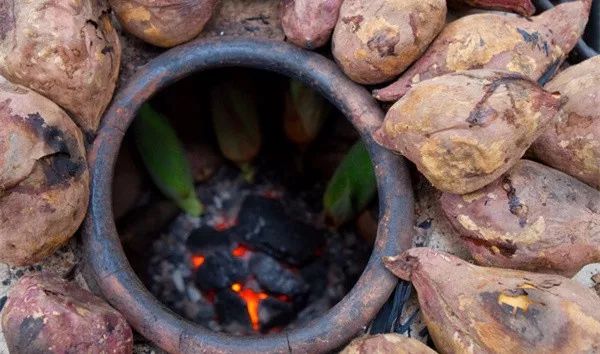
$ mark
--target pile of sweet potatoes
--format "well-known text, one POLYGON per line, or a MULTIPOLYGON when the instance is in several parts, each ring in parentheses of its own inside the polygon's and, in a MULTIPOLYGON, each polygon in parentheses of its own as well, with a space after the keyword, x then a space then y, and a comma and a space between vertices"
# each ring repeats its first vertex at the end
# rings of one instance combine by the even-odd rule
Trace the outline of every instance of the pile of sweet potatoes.
MULTIPOLYGON (((546 352, 567 353, 600 351, 600 298, 564 276, 573 276, 582 266, 600 259, 600 55, 568 67, 565 60, 585 30, 592 0, 572 0, 538 14, 529 0, 280 0, 280 24, 288 42, 311 50, 331 45, 331 55, 342 71, 358 84, 375 85, 374 98, 392 104, 372 138, 382 146, 409 159, 432 185, 441 191, 439 206, 477 265, 429 248, 415 248, 383 261, 393 274, 414 284, 428 330, 439 352, 546 352), (446 23, 447 10, 468 7, 498 10, 473 12, 446 23)), ((73 236, 83 220, 88 201, 89 177, 85 148, 91 142, 116 88, 121 59, 121 46, 111 13, 123 30, 157 47, 172 47, 197 37, 219 8, 218 0, 111 0, 105 1, 85 0, 0 0, 0 262, 28 266, 44 259, 73 236)), ((132 352, 132 333, 124 318, 103 301, 84 290, 47 274, 23 278, 10 294, 2 316, 2 327, 10 349, 16 352, 132 352)), ((347 353, 390 352, 401 347, 412 353, 433 352, 421 343, 394 335, 359 337, 343 351, 347 353)))

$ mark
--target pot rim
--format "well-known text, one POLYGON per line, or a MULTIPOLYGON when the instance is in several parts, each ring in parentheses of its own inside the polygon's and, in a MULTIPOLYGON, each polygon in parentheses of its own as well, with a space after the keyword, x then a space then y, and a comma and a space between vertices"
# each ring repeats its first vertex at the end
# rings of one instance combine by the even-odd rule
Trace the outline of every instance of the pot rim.
POLYGON ((191 353, 206 352, 217 353, 240 352, 250 353, 281 352, 325 352, 340 347, 365 328, 388 298, 398 281, 383 265, 381 257, 395 255, 411 246, 414 221, 414 200, 407 164, 404 159, 378 146, 370 135, 381 125, 384 113, 366 89, 349 80, 332 61, 320 55, 283 42, 252 38, 201 39, 170 49, 152 60, 140 69, 118 93, 106 112, 88 158, 91 178, 91 197, 82 235, 87 276, 100 290, 109 303, 122 313, 128 321, 138 332, 161 348, 172 353, 191 353), (344 114, 359 132, 368 150, 374 165, 379 195, 380 215, 377 236, 371 256, 359 280, 342 300, 320 317, 301 327, 276 334, 251 337, 237 337, 214 332, 184 319, 164 307, 142 284, 128 263, 118 236, 112 212, 112 181, 115 162, 125 133, 140 106, 158 91, 191 74, 221 67, 243 67, 267 70, 300 80, 318 91, 344 114))

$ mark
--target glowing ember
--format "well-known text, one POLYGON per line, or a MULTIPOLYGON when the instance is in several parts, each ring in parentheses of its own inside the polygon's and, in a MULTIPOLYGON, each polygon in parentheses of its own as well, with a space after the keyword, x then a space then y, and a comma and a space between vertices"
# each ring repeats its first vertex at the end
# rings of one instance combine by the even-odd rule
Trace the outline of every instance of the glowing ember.
POLYGON ((191 258, 193 268, 196 269, 200 267, 205 261, 205 257, 201 255, 193 255, 191 258))
POLYGON ((232 255, 236 257, 243 257, 249 250, 248 248, 242 245, 240 245, 235 248, 235 249, 232 250, 232 255))
POLYGON ((226 230, 236 225, 237 223, 237 219, 235 218, 231 218, 225 215, 217 215, 213 220, 213 228, 217 231, 221 232, 226 230))
POLYGON ((243 288, 241 284, 237 283, 231 284, 231 289, 235 292, 239 294, 242 299, 246 302, 247 311, 253 328, 256 332, 260 329, 259 310, 259 306, 260 302, 268 297, 267 293, 259 292, 255 292, 254 290, 247 288, 243 288))

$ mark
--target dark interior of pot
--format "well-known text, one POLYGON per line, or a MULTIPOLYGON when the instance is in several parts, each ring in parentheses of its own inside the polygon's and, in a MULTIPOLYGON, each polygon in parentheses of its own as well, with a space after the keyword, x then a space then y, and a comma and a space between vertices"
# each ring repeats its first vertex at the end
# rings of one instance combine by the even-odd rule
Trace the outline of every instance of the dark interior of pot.
MULTIPOLYGON (((128 131, 119 154, 113 186, 113 207, 119 233, 129 261, 138 276, 155 297, 177 314, 214 331, 237 335, 255 335, 280 332, 301 326, 322 315, 346 295, 361 274, 370 254, 377 229, 377 203, 375 195, 366 206, 342 222, 324 210, 323 201, 328 184, 340 163, 360 137, 345 117, 326 101, 303 100, 312 106, 304 110, 322 110, 321 118, 308 122, 291 111, 291 79, 272 73, 248 69, 219 69, 193 75, 164 89, 152 98, 148 105, 167 119, 183 146, 194 182, 196 194, 203 205, 202 216, 191 216, 164 195, 147 167, 135 133, 136 124, 128 131), (229 98, 221 89, 227 84, 243 93, 229 108, 229 114, 235 115, 238 107, 245 112, 256 112, 258 125, 243 121, 222 138, 227 128, 213 124, 214 115, 222 114, 216 106, 229 98)), ((157 148, 163 148, 162 142, 156 141, 157 148)))

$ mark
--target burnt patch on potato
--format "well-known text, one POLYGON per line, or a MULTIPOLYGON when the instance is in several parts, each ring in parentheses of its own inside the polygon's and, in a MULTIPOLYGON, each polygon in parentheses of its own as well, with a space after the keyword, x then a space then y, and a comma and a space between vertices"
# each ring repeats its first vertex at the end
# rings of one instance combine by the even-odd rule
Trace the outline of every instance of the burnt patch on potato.
POLYGON ((5 40, 8 33, 14 29, 15 25, 15 21, 12 2, 10 1, 0 1, 0 40, 5 40))
POLYGON ((356 32, 360 29, 360 26, 364 19, 365 18, 361 15, 356 15, 352 16, 349 16, 342 18, 342 22, 347 25, 350 24, 351 26, 351 32, 355 33, 356 32))
POLYGON ((528 209, 526 205, 522 204, 519 198, 516 193, 516 190, 513 185, 511 180, 509 176, 504 176, 502 183, 502 187, 506 192, 508 199, 508 206, 510 213, 518 217, 520 226, 524 228, 527 224, 527 217, 528 209))
POLYGON ((368 49, 378 52, 380 57, 392 56, 396 55, 395 52, 395 46, 400 42, 401 38, 398 32, 390 28, 385 28, 377 31, 373 36, 367 43, 368 49))
POLYGON ((44 316, 36 318, 32 316, 28 316, 24 318, 19 327, 19 334, 15 344, 10 350, 20 353, 50 353, 47 351, 45 351, 40 348, 31 348, 31 346, 36 344, 34 342, 44 327, 44 316))
POLYGON ((544 85, 553 78, 563 61, 559 60, 554 60, 556 61, 552 62, 540 77, 537 82, 541 85, 544 85))

